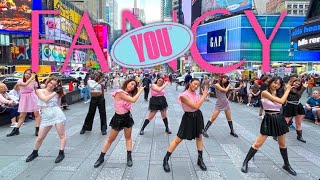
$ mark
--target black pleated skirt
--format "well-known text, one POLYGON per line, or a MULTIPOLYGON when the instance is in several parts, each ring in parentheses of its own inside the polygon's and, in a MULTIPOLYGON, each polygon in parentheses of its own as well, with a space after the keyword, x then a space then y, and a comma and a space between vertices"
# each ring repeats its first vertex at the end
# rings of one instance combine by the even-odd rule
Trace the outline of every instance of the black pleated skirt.
POLYGON ((272 136, 280 136, 289 132, 288 124, 287 123, 283 115, 279 113, 275 114, 269 114, 267 113, 272 113, 272 111, 266 111, 266 113, 262 121, 260 129, 260 133, 263 135, 272 136))
POLYGON ((131 128, 134 124, 134 122, 131 114, 130 111, 124 114, 119 114, 115 113, 110 122, 109 126, 110 126, 117 131, 120 131, 124 129, 125 128, 131 128))
POLYGON ((153 96, 150 98, 149 105, 149 110, 152 111, 156 111, 160 110, 161 111, 165 110, 169 107, 168 106, 165 96, 153 96))
POLYGON ((283 111, 284 117, 293 117, 297 115, 305 115, 305 111, 302 104, 300 103, 297 105, 288 103, 283 107, 283 111))
POLYGON ((204 127, 204 122, 202 112, 199 110, 198 110, 194 112, 185 112, 182 118, 182 120, 178 131, 177 136, 182 139, 192 140, 196 138, 199 138, 202 133, 202 131, 204 127))

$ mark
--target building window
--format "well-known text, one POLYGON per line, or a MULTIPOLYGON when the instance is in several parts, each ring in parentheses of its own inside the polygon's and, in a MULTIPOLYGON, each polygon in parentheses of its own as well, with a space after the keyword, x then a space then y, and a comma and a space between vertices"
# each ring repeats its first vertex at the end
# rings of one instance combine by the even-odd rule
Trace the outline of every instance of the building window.
POLYGON ((292 14, 292 11, 290 10, 289 9, 288 14, 292 14))
POLYGON ((303 10, 299 10, 299 14, 302 15, 303 14, 303 10))
POLYGON ((302 9, 303 9, 303 5, 299 5, 299 8, 302 9))
POLYGON ((298 8, 298 5, 293 5, 293 8, 296 9, 298 8))
POLYGON ((287 8, 292 8, 292 5, 287 5, 287 8))
POLYGON ((309 7, 309 5, 305 5, 305 8, 308 9, 309 7))
POLYGON ((297 15, 297 10, 293 10, 292 14, 295 15, 297 15))

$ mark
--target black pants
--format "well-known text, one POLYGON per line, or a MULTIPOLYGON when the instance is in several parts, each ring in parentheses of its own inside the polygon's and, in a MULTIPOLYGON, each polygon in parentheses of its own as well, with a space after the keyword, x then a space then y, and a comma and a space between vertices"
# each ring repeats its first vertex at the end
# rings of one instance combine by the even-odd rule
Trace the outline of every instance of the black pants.
POLYGON ((148 88, 144 88, 144 99, 147 100, 148 100, 148 97, 150 89, 148 88))
POLYGON ((61 103, 62 105, 67 103, 65 94, 64 96, 61 97, 61 103))
POLYGON ((103 95, 102 95, 95 97, 91 97, 90 105, 89 107, 89 111, 87 115, 83 126, 84 126, 86 130, 90 131, 92 130, 92 126, 96 110, 97 106, 99 110, 101 127, 101 132, 103 129, 105 130, 107 126, 106 117, 106 113, 105 100, 103 95))

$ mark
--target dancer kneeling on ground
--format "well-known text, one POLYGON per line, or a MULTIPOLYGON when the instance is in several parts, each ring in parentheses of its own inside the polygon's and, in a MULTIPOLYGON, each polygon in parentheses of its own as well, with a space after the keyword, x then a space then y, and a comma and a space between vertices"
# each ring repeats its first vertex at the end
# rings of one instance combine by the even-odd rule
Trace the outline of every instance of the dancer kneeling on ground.
POLYGON ((132 160, 131 154, 132 150, 132 140, 131 136, 132 132, 132 127, 134 123, 132 116, 130 112, 131 108, 131 103, 135 103, 138 99, 141 93, 144 89, 144 87, 137 88, 137 83, 134 79, 130 79, 125 81, 121 89, 117 90, 111 94, 114 100, 114 104, 115 114, 112 118, 110 124, 112 128, 109 134, 109 136, 106 140, 103 146, 99 159, 95 162, 94 167, 96 168, 100 166, 104 161, 104 157, 106 153, 117 136, 120 131, 124 128, 124 133, 126 141, 127 155, 127 166, 131 167, 133 165, 132 160))
POLYGON ((206 166, 203 161, 202 155, 203 149, 203 145, 202 132, 204 125, 203 117, 202 113, 199 109, 202 104, 206 98, 208 94, 207 89, 203 90, 203 94, 201 98, 196 92, 200 85, 199 79, 193 78, 187 86, 185 91, 179 95, 178 100, 182 107, 185 112, 182 119, 178 132, 177 137, 171 142, 163 161, 163 167, 165 172, 170 172, 170 167, 168 162, 169 158, 177 146, 185 139, 189 140, 196 139, 196 143, 198 151, 198 161, 197 163, 202 170, 205 171, 207 170, 206 166))
POLYGON ((41 109, 41 120, 39 132, 37 139, 36 138, 34 149, 32 153, 26 160, 26 162, 30 162, 38 156, 38 151, 43 141, 54 124, 55 125, 60 139, 60 149, 59 154, 54 163, 60 163, 64 158, 64 150, 66 143, 66 138, 65 125, 66 118, 58 103, 58 99, 63 95, 63 88, 60 81, 55 76, 47 80, 47 84, 45 89, 37 89, 36 93, 39 99, 38 105, 41 109))
POLYGON ((260 129, 260 134, 257 138, 255 142, 250 149, 243 163, 241 170, 242 172, 247 173, 248 171, 248 163, 258 150, 264 143, 268 136, 274 136, 278 137, 278 141, 279 147, 284 163, 283 168, 291 174, 295 176, 296 172, 292 169, 289 163, 287 150, 286 143, 286 139, 285 134, 289 131, 287 123, 282 114, 280 114, 280 110, 282 106, 286 101, 289 94, 291 90, 291 81, 285 87, 285 91, 284 95, 280 98, 279 89, 281 89, 282 83, 280 77, 273 77, 269 83, 268 89, 262 92, 261 100, 265 111, 265 115, 262 121, 260 129))

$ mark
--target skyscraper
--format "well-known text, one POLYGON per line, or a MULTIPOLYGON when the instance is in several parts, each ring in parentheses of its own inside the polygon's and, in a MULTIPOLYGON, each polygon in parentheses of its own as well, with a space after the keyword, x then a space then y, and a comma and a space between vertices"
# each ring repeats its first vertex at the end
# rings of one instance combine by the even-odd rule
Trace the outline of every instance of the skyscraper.
POLYGON ((161 0, 161 20, 164 21, 172 21, 172 9, 173 11, 172 4, 172 0, 161 0))

